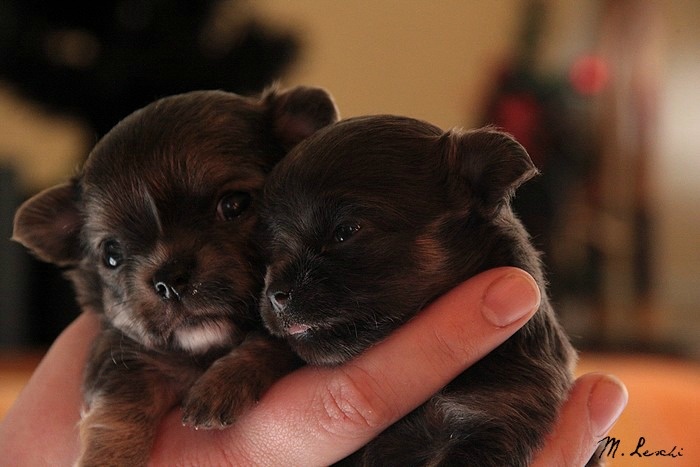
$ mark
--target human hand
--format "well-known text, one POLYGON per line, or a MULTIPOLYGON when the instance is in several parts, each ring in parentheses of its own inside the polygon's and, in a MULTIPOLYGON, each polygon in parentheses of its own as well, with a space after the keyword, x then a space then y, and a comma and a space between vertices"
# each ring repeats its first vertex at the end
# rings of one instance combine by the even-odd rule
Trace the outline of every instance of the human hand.
MULTIPOLYGON (((521 271, 511 268, 500 268, 476 276, 441 298, 387 339, 348 364, 333 368, 304 368, 280 380, 248 414, 226 431, 195 431, 181 426, 179 410, 174 410, 162 423, 152 455, 154 465, 209 464, 323 465, 337 461, 362 446, 389 425, 417 406, 467 367, 504 341, 533 315, 539 303, 539 293, 533 280, 521 271)), ((76 320, 57 340, 0 427, 0 457, 15 465, 33 465, 39 463, 70 464, 77 455, 77 433, 75 429, 79 416, 81 374, 89 343, 97 332, 96 318, 88 312, 76 320)), ((583 459, 590 440, 585 439, 586 433, 569 429, 581 421, 581 415, 598 400, 595 390, 587 402, 585 384, 567 403, 558 427, 562 437, 552 437, 538 460, 549 466, 547 459, 583 459), (581 449, 565 449, 577 435, 581 449)))
POLYGON ((78 454, 78 425, 82 403, 81 386, 86 359, 92 342, 99 331, 98 319, 94 313, 85 311, 63 331, 48 351, 13 405, 0 423, 0 464, 9 466, 72 465, 78 454))

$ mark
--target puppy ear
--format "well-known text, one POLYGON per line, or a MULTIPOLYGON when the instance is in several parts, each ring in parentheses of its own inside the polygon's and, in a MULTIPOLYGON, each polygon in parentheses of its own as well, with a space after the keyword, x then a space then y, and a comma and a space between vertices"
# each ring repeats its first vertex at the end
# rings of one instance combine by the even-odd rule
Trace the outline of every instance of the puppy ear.
POLYGON ((290 150, 300 142, 321 128, 337 121, 339 117, 338 111, 332 98, 328 92, 321 88, 300 86, 281 92, 274 89, 267 91, 263 97, 271 113, 273 131, 278 140, 286 150, 290 150))
POLYGON ((73 181, 44 190, 23 203, 15 214, 12 240, 19 242, 29 249, 40 259, 61 266, 76 264, 80 258, 80 246, 79 233, 82 226, 82 219, 78 205, 78 193, 77 182, 73 181))
POLYGON ((465 181, 471 195, 481 202, 482 206, 488 210, 495 210, 504 203, 508 203, 516 189, 524 182, 539 173, 523 146, 507 133, 488 127, 471 131, 451 130, 441 137, 443 156, 446 160, 452 179, 457 175, 457 182, 463 185, 465 181))

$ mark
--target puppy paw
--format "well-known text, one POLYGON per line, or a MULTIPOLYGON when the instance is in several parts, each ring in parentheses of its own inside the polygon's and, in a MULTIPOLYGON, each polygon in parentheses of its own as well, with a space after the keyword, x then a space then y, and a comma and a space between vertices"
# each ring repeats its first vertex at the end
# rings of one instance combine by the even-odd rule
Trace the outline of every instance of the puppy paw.
POLYGON ((283 340, 273 339, 266 335, 251 334, 234 351, 214 362, 191 387, 183 402, 183 423, 194 428, 211 429, 222 429, 232 424, 247 410, 253 406, 270 386, 283 375, 288 373, 300 365, 300 361, 283 340))
POLYGON ((255 404, 259 395, 259 391, 245 379, 235 378, 230 377, 231 368, 223 368, 214 366, 202 375, 190 389, 183 402, 183 424, 198 429, 224 429, 236 421, 244 412, 255 404))
POLYGON ((200 388, 192 388, 196 390, 190 392, 183 403, 183 415, 182 420, 183 424, 198 429, 223 429, 231 425, 239 416, 243 412, 255 402, 248 400, 241 400, 241 397, 234 394, 213 394, 200 388))

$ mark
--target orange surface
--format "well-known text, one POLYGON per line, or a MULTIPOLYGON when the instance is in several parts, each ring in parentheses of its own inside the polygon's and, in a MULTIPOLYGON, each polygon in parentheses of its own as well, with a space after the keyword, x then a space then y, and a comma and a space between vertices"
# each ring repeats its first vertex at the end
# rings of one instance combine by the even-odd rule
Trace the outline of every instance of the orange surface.
POLYGON ((34 369, 38 364, 42 356, 42 352, 6 352, 0 353, 0 418, 1 420, 31 375, 34 369))
POLYGON ((624 382, 629 392, 629 401, 627 407, 609 435, 620 441, 616 454, 607 456, 607 465, 614 467, 625 466, 675 466, 700 467, 700 364, 655 356, 613 356, 598 354, 583 354, 579 364, 578 373, 601 371, 612 373, 624 382), (675 456, 654 455, 662 450, 675 456), (652 455, 644 457, 632 453, 636 452, 643 454, 646 450, 652 455), (637 450, 640 441, 645 444, 637 450))

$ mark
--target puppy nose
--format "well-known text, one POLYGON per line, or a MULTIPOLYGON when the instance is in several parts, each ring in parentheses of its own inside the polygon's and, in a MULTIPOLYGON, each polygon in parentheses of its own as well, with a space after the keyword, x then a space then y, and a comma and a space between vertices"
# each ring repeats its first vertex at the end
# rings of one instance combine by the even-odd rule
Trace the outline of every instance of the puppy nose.
POLYGON ((180 262, 170 262, 162 266, 154 275, 152 281, 155 293, 165 300, 180 300, 182 295, 189 284, 192 266, 188 264, 180 262))
POLYGON ((278 290, 276 291, 272 291, 268 293, 268 297, 275 311, 279 313, 284 312, 291 297, 291 293, 288 291, 284 291, 278 290))

